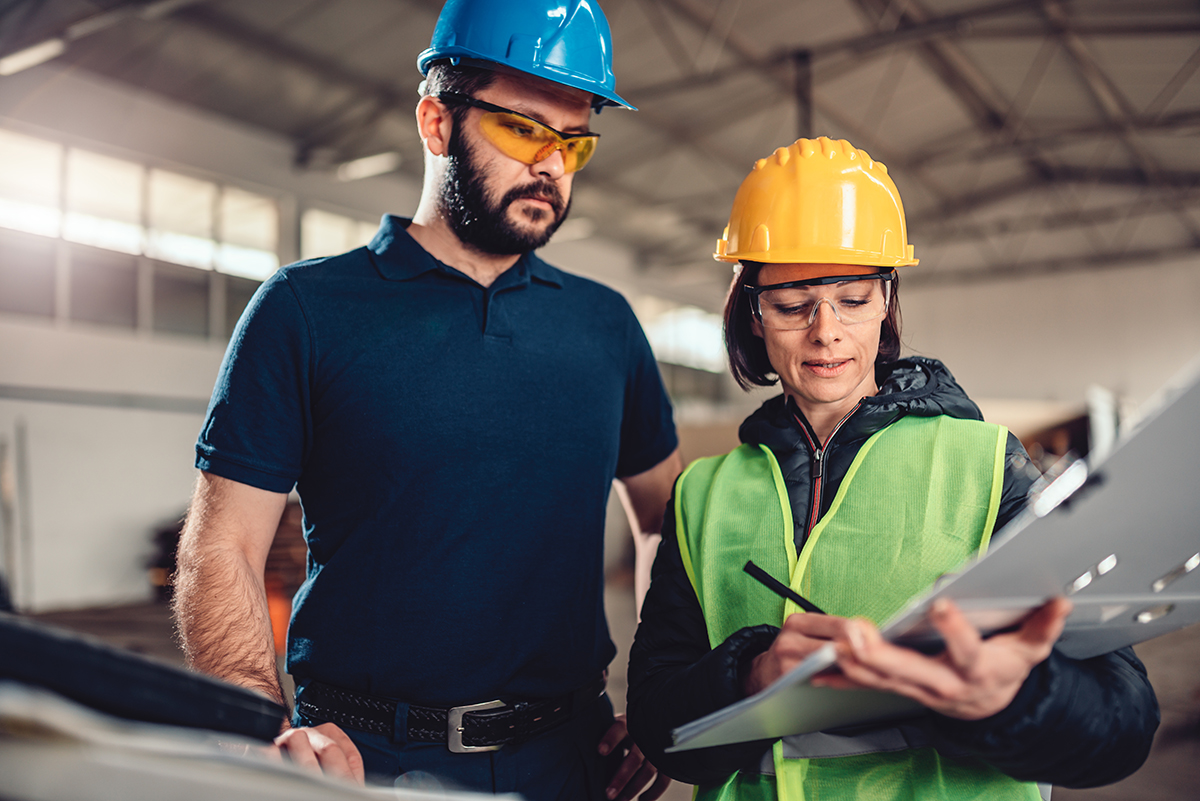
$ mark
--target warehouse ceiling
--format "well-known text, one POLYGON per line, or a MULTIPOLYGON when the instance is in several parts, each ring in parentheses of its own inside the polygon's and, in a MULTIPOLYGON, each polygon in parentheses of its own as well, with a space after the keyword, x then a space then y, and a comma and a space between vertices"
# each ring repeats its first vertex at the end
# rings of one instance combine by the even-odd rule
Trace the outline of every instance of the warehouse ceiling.
MULTIPOLYGON (((642 110, 609 110, 594 121, 602 145, 577 184, 572 226, 576 237, 592 230, 630 246, 645 277, 684 296, 718 299, 729 272, 710 257, 738 185, 756 159, 804 134, 845 138, 887 164, 902 192, 920 265, 905 271, 908 285, 1008 280, 1056 271, 1086 271, 1200 256, 1200 3, 1190 0, 602 0, 613 31, 618 92, 642 110)), ((297 169, 327 170, 353 158, 392 151, 400 153, 400 171, 419 177, 423 160, 412 117, 420 77, 414 59, 429 41, 441 0, 101 0, 0 0, 0 58, 39 44, 61 52, 55 60, 286 136, 293 143, 297 169)))

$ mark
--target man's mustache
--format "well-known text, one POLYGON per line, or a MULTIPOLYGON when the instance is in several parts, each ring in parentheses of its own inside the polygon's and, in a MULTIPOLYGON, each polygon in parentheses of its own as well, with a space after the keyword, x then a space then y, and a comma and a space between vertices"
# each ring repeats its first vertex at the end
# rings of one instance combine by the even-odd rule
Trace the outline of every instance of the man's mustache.
POLYGON ((561 216, 565 207, 565 202, 556 184, 548 182, 537 182, 515 188, 506 193, 500 202, 500 208, 505 209, 514 202, 521 199, 534 199, 544 201, 552 206, 556 217, 561 216))

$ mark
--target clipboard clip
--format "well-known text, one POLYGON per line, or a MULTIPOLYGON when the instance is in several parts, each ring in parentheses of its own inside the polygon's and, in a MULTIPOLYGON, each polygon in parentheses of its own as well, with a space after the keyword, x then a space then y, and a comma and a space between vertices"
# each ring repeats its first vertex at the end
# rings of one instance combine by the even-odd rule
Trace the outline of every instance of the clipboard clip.
MULTIPOLYGON (((1054 464, 1030 489, 1029 508, 1037 518, 1042 518, 1061 505, 1078 490, 1089 482, 1089 474, 1086 460, 1070 453, 1054 464)), ((1100 477, 1097 473, 1091 480, 1098 485, 1100 477)))

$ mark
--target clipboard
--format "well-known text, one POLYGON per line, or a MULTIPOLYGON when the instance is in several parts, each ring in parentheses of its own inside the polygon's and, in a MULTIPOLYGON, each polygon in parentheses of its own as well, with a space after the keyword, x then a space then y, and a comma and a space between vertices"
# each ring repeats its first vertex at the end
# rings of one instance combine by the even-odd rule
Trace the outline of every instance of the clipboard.
POLYGON ((1200 621, 1200 362, 1196 362, 1154 399, 1138 424, 1124 436, 1108 457, 1090 468, 1083 460, 1075 461, 1051 483, 1033 494, 1022 513, 994 537, 986 556, 952 576, 945 577, 932 592, 912 603, 883 628, 886 638, 922 650, 941 645, 927 618, 928 607, 938 598, 951 598, 983 633, 994 633, 1019 622, 1027 613, 1057 594, 1071 599, 1075 607, 1055 648, 1070 658, 1083 659, 1132 645, 1200 621))
MULTIPOLYGON (((939 598, 951 599, 986 636, 1010 628, 1051 597, 1066 596, 1075 604, 1056 649, 1070 658, 1083 659, 1132 645, 1200 621, 1200 359, 1161 392, 1107 458, 1090 468, 1079 459, 1032 493, 1024 510, 993 537, 987 555, 942 578, 929 593, 913 601, 880 630, 889 640, 927 652, 940 650, 942 641, 927 619, 929 607, 939 598)), ((828 646, 817 651, 762 692, 673 730, 675 751, 807 733, 913 715, 922 709, 915 702, 888 693, 812 687, 807 680, 835 663, 833 648, 828 646)))

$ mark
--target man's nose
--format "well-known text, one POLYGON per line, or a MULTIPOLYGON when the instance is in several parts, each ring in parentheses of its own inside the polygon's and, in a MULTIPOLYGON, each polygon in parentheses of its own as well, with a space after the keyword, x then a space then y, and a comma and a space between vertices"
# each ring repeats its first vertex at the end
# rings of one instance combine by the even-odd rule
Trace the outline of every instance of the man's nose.
POLYGON ((561 148, 557 146, 547 157, 531 166, 531 170, 535 175, 543 176, 552 180, 556 180, 562 177, 565 173, 565 158, 561 148))

